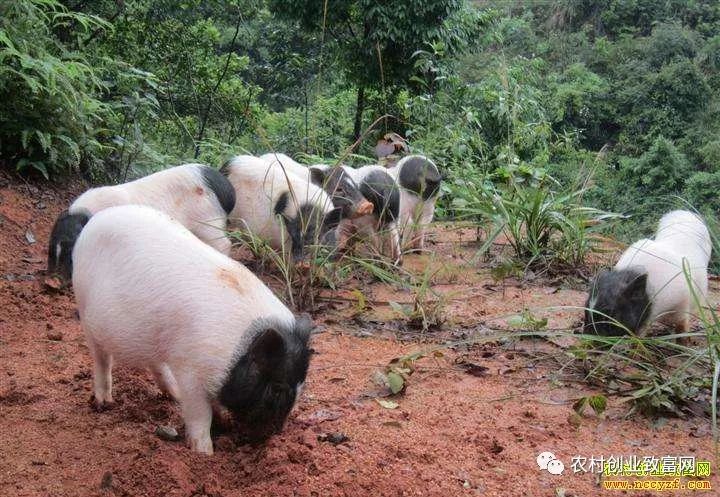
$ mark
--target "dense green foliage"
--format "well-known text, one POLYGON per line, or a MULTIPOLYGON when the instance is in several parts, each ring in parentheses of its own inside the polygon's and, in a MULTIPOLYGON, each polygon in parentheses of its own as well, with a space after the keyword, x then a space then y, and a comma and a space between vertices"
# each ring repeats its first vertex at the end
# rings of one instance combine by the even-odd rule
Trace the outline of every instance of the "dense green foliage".
MULTIPOLYGON (((449 177, 441 213, 497 218, 490 207, 499 198, 508 205, 537 191, 552 204, 556 198, 627 214, 648 230, 671 196, 679 195, 707 214, 715 214, 720 155, 720 4, 710 0, 595 0, 548 2, 483 2, 478 6, 463 0, 369 2, 365 0, 300 1, 266 0, 124 0, 0 0, 0 159, 5 166, 52 177, 79 170, 98 178, 117 179, 191 159, 217 164, 230 153, 275 150, 328 157, 343 155, 362 132, 384 115, 353 152, 370 157, 375 139, 388 130, 406 135, 413 149, 433 157, 449 177)), ((636 223, 623 223, 625 232, 636 223)))
POLYGON ((77 166, 84 158, 98 156, 101 152, 100 134, 96 131, 111 112, 108 104, 98 99, 106 87, 100 77, 99 70, 82 54, 73 49, 73 43, 62 43, 53 33, 71 24, 75 26, 75 37, 87 36, 92 29, 102 29, 104 21, 86 15, 69 13, 56 2, 5 2, 0 5, 0 98, 3 103, 0 107, 1 155, 15 161, 18 170, 33 168, 45 175, 77 166))

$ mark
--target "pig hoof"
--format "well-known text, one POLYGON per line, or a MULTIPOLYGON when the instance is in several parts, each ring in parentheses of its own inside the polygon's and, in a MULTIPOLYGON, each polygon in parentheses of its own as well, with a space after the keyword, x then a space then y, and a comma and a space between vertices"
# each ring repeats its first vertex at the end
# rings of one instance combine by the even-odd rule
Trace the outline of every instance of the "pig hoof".
POLYGON ((213 448, 211 439, 209 438, 198 438, 200 439, 192 438, 189 441, 190 449, 194 452, 196 452, 208 455, 213 455, 213 448))
POLYGON ((97 400, 93 394, 89 401, 91 408, 96 412, 102 412, 110 410, 114 408, 115 404, 111 401, 101 401, 97 400))

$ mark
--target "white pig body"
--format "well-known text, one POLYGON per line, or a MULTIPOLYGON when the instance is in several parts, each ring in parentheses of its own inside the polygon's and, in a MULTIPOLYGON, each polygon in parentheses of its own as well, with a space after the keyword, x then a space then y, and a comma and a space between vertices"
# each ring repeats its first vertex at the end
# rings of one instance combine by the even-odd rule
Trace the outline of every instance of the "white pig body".
POLYGON ((342 209, 342 217, 347 218, 355 218, 372 212, 373 207, 364 197, 360 191, 358 186, 351 176, 344 174, 345 169, 338 166, 334 167, 323 164, 305 166, 295 161, 284 153, 268 153, 259 157, 274 167, 280 166, 287 172, 293 174, 322 188, 331 198, 334 206, 342 209))
POLYGON ((651 302, 648 323, 658 319, 683 331, 688 331, 690 314, 696 307, 683 267, 683 262, 690 274, 693 287, 700 300, 700 304, 704 305, 707 294, 708 284, 707 268, 711 252, 709 232, 703 222, 693 213, 686 211, 673 211, 664 215, 661 220, 654 240, 642 239, 632 244, 623 254, 615 266, 615 270, 622 270, 634 267, 642 267, 647 274, 646 292, 651 302))
POLYGON ((287 171, 296 175, 306 180, 310 181, 310 171, 308 167, 299 163, 284 153, 278 153, 271 152, 262 155, 258 158, 267 163, 278 163, 287 171))
POLYGON ((632 331, 639 332, 648 324, 658 320, 674 327, 679 332, 689 332, 691 314, 698 305, 706 305, 708 282, 707 268, 711 253, 711 244, 708 230, 701 218, 689 211, 673 211, 664 215, 660 221, 655 238, 636 241, 622 255, 613 270, 600 274, 591 289, 586 307, 597 312, 586 312, 585 324, 601 334, 613 335, 622 334, 622 330, 612 323, 613 318, 632 331), (685 271, 689 273, 691 287, 686 278, 685 271))
POLYGON ((235 207, 229 216, 231 224, 252 234, 266 240, 277 250, 291 247, 294 258, 301 259, 305 256, 304 247, 320 242, 324 235, 335 228, 340 219, 340 211, 334 207, 331 199, 323 189, 314 184, 306 178, 296 175, 288 168, 283 169, 278 162, 265 160, 251 156, 236 156, 227 163, 221 169, 235 189, 236 193, 235 207))
POLYGON ((164 170, 124 184, 94 188, 83 193, 70 205, 69 209, 57 219, 49 245, 48 265, 52 272, 58 268, 68 279, 71 274, 70 258, 73 244, 83 226, 91 216, 109 207, 134 204, 149 206, 171 215, 199 238, 222 253, 229 254, 231 243, 225 233, 227 214, 234 208, 235 197, 233 188, 218 171, 202 164, 186 164, 164 170))
POLYGON ((242 265, 199 241, 191 232, 159 211, 143 206, 124 206, 106 209, 91 218, 78 238, 73 255, 73 283, 82 325, 95 363, 94 376, 95 402, 101 406, 112 401, 111 367, 114 361, 134 366, 151 368, 162 387, 181 402, 189 442, 194 451, 213 453, 210 439, 211 399, 216 399, 232 410, 232 401, 224 402, 225 389, 232 378, 233 367, 253 353, 252 344, 264 330, 274 330, 282 339, 287 357, 273 358, 281 362, 289 358, 305 364, 300 378, 292 378, 296 386, 304 380, 308 356, 303 354, 308 338, 304 330, 297 330, 295 317, 260 280, 242 265))

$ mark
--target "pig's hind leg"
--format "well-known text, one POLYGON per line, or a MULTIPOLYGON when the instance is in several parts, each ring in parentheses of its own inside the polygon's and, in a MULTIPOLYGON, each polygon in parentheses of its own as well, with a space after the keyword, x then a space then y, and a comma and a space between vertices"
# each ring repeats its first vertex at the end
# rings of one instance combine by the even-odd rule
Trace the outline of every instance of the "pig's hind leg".
MULTIPOLYGON (((674 318, 675 318, 674 327, 677 334, 686 334, 690 332, 690 307, 686 304, 681 311, 676 311, 674 318)), ((689 346, 693 344, 690 337, 677 337, 677 343, 684 346, 689 346)))
POLYGON ((180 393, 178 384, 170 368, 165 362, 161 364, 153 367, 152 372, 156 382, 162 391, 176 401, 180 401, 180 393))
POLYGON ((112 394, 112 356, 104 351, 92 340, 88 340, 89 347, 94 363, 93 381, 94 405, 96 409, 102 410, 111 405, 113 401, 112 394))

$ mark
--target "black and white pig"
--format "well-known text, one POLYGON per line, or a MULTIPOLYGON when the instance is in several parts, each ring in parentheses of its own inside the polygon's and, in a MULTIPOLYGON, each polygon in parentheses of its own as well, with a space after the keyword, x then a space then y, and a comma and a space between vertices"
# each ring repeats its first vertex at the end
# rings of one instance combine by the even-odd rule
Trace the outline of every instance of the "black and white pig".
POLYGON ((202 242, 182 225, 161 212, 146 206, 128 205, 105 209, 90 219, 78 238, 73 253, 73 284, 81 322, 94 363, 93 383, 94 401, 99 410, 112 402, 112 366, 114 362, 141 368, 150 368, 162 389, 180 402, 188 443, 193 451, 209 454, 214 453, 210 433, 213 410, 219 406, 227 410, 257 438, 264 438, 281 429, 305 380, 310 358, 308 342, 312 324, 308 316, 297 317, 248 269, 202 242))
POLYGON ((409 155, 399 160, 395 166, 387 169, 388 173, 395 179, 400 187, 400 209, 399 222, 403 248, 418 249, 424 249, 427 227, 433 219, 436 201, 439 196, 442 177, 436 165, 427 157, 420 155, 409 155))
POLYGON ((228 180, 217 170, 201 164, 186 164, 167 169, 124 184, 94 188, 83 193, 56 220, 48 245, 48 269, 50 273, 58 272, 68 281, 72 273, 72 251, 76 239, 91 216, 108 207, 131 204, 147 205, 167 213, 185 226, 200 239, 224 254, 229 254, 231 243, 225 232, 227 216, 235 206, 235 192, 228 180))
POLYGON ((678 210, 667 213, 661 218, 654 240, 644 239, 637 241, 626 250, 612 270, 600 273, 592 284, 585 307, 585 331, 602 335, 617 336, 630 332, 638 333, 647 325, 657 320, 675 327, 676 331, 684 333, 689 331, 691 313, 697 303, 693 293, 697 296, 700 305, 705 305, 708 287, 707 268, 712 248, 708 229, 700 217, 689 211, 678 210), (685 270, 689 271, 691 290, 685 275, 685 270))
POLYGON ((358 186, 351 176, 345 174, 342 168, 323 165, 307 166, 300 164, 285 154, 272 152, 263 155, 259 158, 270 163, 278 164, 286 170, 315 184, 322 187, 331 198, 334 206, 342 209, 343 218, 354 218, 368 214, 373 211, 373 206, 362 194, 358 186))
POLYGON ((277 250, 289 248, 294 262, 304 262, 309 254, 308 247, 322 245, 334 248, 335 239, 334 232, 343 217, 342 207, 334 207, 332 200, 325 191, 304 177, 299 176, 288 169, 284 169, 278 162, 269 162, 257 157, 246 155, 239 155, 226 162, 221 169, 235 189, 237 202, 229 217, 231 224, 269 242, 272 247, 277 250))
POLYGON ((340 172, 349 177, 357 184, 362 195, 373 207, 372 212, 350 219, 342 220, 337 234, 341 240, 339 244, 344 246, 344 239, 357 235, 363 238, 369 239, 378 251, 388 256, 397 264, 401 261, 400 235, 398 228, 401 200, 401 195, 397 184, 384 167, 375 165, 371 165, 358 168, 352 168, 348 166, 341 166, 334 168, 318 166, 312 166, 317 172, 313 179, 321 184, 328 184, 324 176, 340 172))

